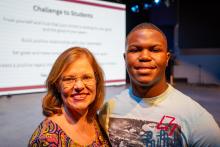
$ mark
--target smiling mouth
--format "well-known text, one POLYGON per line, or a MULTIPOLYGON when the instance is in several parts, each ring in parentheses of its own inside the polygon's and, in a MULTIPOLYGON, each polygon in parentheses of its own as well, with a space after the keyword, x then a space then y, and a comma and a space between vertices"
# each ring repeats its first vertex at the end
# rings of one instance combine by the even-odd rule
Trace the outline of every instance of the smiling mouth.
POLYGON ((87 94, 73 94, 72 96, 74 100, 79 101, 86 99, 87 94))
POLYGON ((136 67, 135 70, 136 70, 140 73, 142 74, 146 74, 154 70, 155 68, 156 70, 156 67, 150 66, 146 67, 136 67))
POLYGON ((139 70, 144 69, 155 69, 155 67, 151 66, 147 67, 136 67, 135 69, 139 70))

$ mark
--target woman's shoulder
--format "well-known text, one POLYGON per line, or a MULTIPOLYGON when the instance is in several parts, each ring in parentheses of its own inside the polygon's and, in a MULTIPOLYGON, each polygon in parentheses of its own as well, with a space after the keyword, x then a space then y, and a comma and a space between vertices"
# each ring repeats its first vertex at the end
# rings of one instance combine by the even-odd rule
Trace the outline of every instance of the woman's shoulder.
POLYGON ((29 141, 29 147, 36 146, 49 146, 51 144, 57 144, 58 146, 59 135, 62 134, 62 131, 60 127, 54 122, 47 118, 44 120, 43 120, 34 132, 31 137, 29 141))

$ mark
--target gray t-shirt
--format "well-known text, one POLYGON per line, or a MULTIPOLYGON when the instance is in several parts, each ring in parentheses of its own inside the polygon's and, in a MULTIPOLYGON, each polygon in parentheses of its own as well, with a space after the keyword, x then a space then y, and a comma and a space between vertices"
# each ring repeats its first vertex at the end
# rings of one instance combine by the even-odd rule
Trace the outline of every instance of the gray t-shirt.
POLYGON ((109 137, 111 144, 115 147, 119 146, 140 147, 144 147, 148 146, 153 147, 173 146, 177 147, 188 146, 196 146, 200 147, 203 146, 220 147, 220 129, 211 114, 207 111, 199 104, 170 85, 167 90, 159 96, 151 98, 141 98, 137 97, 132 94, 132 89, 130 88, 123 91, 118 95, 106 102, 103 108, 99 113, 99 117, 101 124, 105 129, 109 137))

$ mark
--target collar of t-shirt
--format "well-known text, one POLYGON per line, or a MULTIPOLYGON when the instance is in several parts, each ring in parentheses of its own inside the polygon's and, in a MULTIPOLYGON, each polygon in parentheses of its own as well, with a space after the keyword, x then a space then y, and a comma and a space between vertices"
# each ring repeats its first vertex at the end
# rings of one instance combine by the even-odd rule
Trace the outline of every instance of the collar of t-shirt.
POLYGON ((168 96, 169 91, 171 90, 171 86, 169 85, 167 89, 161 94, 157 96, 149 98, 141 98, 134 95, 133 92, 131 85, 128 90, 129 90, 129 95, 130 95, 132 99, 134 99, 137 103, 142 104, 142 103, 150 105, 156 105, 160 103, 165 100, 168 96))

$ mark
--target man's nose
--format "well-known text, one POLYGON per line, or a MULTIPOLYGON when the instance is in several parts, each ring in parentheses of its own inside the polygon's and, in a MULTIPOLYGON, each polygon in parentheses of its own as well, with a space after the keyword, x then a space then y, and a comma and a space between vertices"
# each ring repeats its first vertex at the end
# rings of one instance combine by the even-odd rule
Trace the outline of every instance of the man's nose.
POLYGON ((151 55, 149 50, 147 49, 143 49, 140 53, 139 60, 140 62, 144 62, 152 60, 151 59, 151 55))

